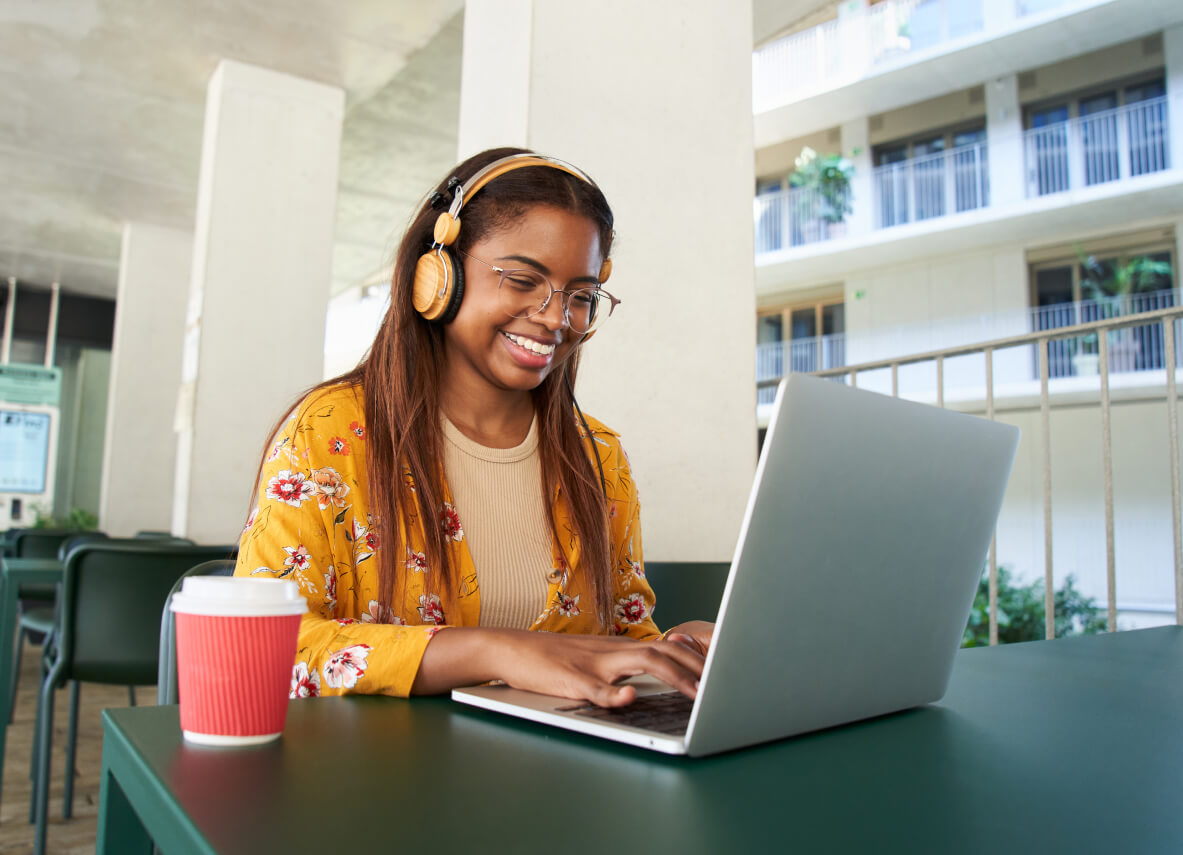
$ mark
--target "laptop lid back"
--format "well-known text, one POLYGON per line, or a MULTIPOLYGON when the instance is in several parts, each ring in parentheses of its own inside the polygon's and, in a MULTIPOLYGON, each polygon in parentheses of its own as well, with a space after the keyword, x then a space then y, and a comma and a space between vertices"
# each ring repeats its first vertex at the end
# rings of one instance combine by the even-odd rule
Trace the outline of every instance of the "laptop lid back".
POLYGON ((740 535, 700 693, 689 729, 689 754, 702 755, 865 718, 937 700, 944 694, 1000 508, 1019 439, 1018 429, 971 416, 851 388, 837 382, 795 374, 781 384, 740 535))

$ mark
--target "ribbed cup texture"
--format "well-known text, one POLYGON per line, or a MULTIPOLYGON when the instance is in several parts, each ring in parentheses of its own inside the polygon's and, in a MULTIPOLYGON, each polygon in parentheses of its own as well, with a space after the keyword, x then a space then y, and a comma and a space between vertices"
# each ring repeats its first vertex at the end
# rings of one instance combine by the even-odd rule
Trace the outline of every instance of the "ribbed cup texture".
POLYGON ((284 727, 301 615, 239 617, 198 615, 177 612, 176 617, 177 664, 181 730, 189 732, 222 736, 257 736, 280 733, 284 727))

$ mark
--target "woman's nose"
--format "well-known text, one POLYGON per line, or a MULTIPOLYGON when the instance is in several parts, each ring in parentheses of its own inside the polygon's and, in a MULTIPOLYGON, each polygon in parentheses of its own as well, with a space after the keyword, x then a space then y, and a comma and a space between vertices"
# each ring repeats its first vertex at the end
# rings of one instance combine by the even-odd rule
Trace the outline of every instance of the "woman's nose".
POLYGON ((562 291, 554 291, 545 308, 533 317, 550 330, 556 330, 567 326, 566 298, 562 291))

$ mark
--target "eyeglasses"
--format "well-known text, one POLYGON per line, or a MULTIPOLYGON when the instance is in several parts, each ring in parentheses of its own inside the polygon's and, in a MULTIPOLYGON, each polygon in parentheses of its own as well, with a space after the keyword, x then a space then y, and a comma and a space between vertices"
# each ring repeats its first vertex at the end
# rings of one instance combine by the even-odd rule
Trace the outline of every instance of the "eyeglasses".
POLYGON ((556 294, 560 295, 564 321, 574 333, 588 334, 610 316, 621 301, 602 289, 598 285, 569 291, 555 288, 545 276, 531 268, 507 269, 490 264, 465 252, 459 252, 464 256, 488 267, 499 275, 498 291, 501 307, 508 315, 518 318, 528 318, 545 311, 556 294), (601 301, 607 301, 606 312, 601 301))

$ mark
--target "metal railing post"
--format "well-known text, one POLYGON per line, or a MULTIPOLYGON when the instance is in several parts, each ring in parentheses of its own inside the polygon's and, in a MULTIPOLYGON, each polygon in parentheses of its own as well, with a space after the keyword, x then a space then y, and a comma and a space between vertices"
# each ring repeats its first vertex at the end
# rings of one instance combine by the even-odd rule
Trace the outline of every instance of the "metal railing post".
POLYGON ((1053 553, 1052 528, 1052 498, 1050 428, 1050 412, 1048 388, 1049 369, 1048 362, 1048 338, 1040 338, 1038 343, 1040 371, 1040 403, 1043 458, 1043 504, 1045 551, 1045 637, 1050 639, 1055 637, 1053 553))
POLYGON ((1176 382, 1175 318, 1164 320, 1165 363, 1166 373, 1166 401, 1168 417, 1170 470, 1172 498, 1172 527, 1173 531, 1176 614, 1176 625, 1183 625, 1183 523, 1180 516, 1181 505, 1178 436, 1178 422, 1176 382))
POLYGON ((1100 394, 1102 441, 1102 452, 1104 479, 1105 532, 1106 540, 1106 572, 1108 605, 1107 612, 1107 627, 1110 632, 1116 631, 1117 623, 1115 565, 1114 522, 1112 459, 1110 424, 1110 400, 1108 358, 1108 333, 1102 332, 1098 335, 1099 347, 1100 394))
MULTIPOLYGON (((997 528, 991 538, 989 554, 988 602, 989 644, 993 646, 998 644, 998 578, 997 555, 997 528)), ((984 352, 986 372, 986 419, 994 420, 993 372, 993 348, 986 348, 984 352)))
POLYGON ((938 356, 936 360, 936 381, 937 385, 936 396, 938 407, 944 407, 944 356, 938 356))

